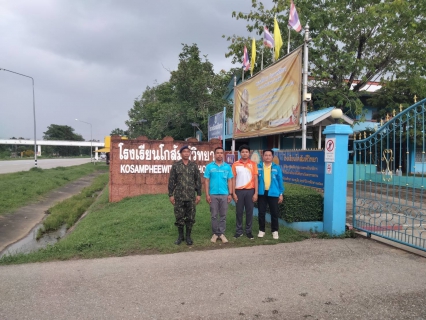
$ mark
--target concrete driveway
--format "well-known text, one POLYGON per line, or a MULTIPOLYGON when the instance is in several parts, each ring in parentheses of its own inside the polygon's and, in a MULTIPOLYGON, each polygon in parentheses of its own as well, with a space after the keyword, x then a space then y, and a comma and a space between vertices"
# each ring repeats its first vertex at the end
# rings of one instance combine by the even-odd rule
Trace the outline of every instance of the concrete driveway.
POLYGON ((295 243, 160 255, 154 255, 44 263, 0 267, 0 319, 240 319, 426 319, 426 259, 422 257, 365 238, 330 240, 313 239, 295 243))
MULTIPOLYGON (((67 159, 37 159, 37 167, 44 169, 49 169, 61 166, 64 167, 79 165, 91 162, 90 158, 71 158, 67 159)), ((14 160, 0 161, 0 174, 16 172, 21 171, 27 171, 33 167, 35 162, 33 158, 30 160, 14 160)))

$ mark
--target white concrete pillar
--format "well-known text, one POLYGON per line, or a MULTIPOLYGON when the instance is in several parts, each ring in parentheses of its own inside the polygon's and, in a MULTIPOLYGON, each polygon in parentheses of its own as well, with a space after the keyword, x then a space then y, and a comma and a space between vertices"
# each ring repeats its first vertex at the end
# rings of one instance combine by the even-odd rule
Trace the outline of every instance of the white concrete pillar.
POLYGON ((320 149, 321 149, 322 135, 321 137, 322 131, 322 126, 320 123, 319 127, 318 136, 318 144, 317 148, 320 149))

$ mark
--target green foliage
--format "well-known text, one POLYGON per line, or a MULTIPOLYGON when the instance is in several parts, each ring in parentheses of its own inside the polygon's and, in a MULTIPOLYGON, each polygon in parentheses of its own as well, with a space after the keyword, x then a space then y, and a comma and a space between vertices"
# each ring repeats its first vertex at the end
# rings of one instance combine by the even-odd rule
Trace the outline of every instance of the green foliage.
POLYGON ((337 239, 352 238, 356 238, 357 235, 354 229, 348 229, 350 230, 346 230, 343 234, 339 235, 338 236, 334 235, 333 236, 326 232, 320 232, 316 233, 312 231, 311 230, 311 235, 313 238, 326 239, 337 239))
POLYGON ((128 132, 123 130, 119 128, 115 128, 115 129, 111 131, 110 136, 116 135, 123 136, 127 136, 128 134, 128 132))
MULTIPOLYGON (((361 94, 360 89, 370 81, 380 81, 394 75, 408 80, 412 73, 424 75, 426 48, 423 44, 426 40, 426 2, 415 0, 398 1, 388 0, 362 0, 349 2, 345 0, 330 1, 314 0, 297 0, 295 3, 302 26, 309 24, 311 40, 309 54, 309 71, 314 80, 312 82, 315 104, 320 107, 338 106, 357 114, 361 114, 362 103, 360 99, 361 94)), ((276 14, 284 44, 288 39, 287 27, 290 4, 288 0, 273 0, 274 6, 267 10, 259 0, 252 0, 253 9, 250 13, 233 12, 231 16, 248 22, 247 29, 261 37, 265 24, 273 34, 273 19, 276 14)), ((244 45, 251 47, 249 38, 234 35, 226 38, 231 42, 227 56, 233 58, 233 63, 240 64, 244 45)), ((303 37, 291 29, 291 48, 294 49, 303 44, 303 37)), ((270 65, 269 49, 265 49, 264 65, 270 65)), ((259 70, 261 55, 261 47, 257 46, 258 52, 257 70, 259 70)), ((282 49, 281 56, 286 52, 285 44, 282 49)))
POLYGON ((82 165, 67 167, 60 167, 52 169, 47 169, 33 168, 28 171, 24 171, 0 175, 0 216, 14 211, 19 208, 39 199, 44 195, 50 191, 89 174, 99 170, 104 171, 109 170, 109 167, 103 164, 94 165, 90 163, 82 165))
POLYGON ((197 44, 190 46, 183 44, 183 49, 179 56, 178 70, 170 71, 170 81, 160 84, 156 84, 152 87, 147 87, 139 100, 135 100, 133 108, 128 111, 129 119, 126 123, 129 128, 131 138, 144 135, 151 139, 160 139, 166 136, 172 136, 176 140, 182 140, 194 136, 194 129, 190 123, 198 123, 200 128, 203 132, 203 137, 207 139, 207 132, 208 116, 222 111, 224 106, 229 106, 229 102, 224 100, 223 96, 231 79, 232 74, 222 71, 215 75, 212 63, 208 61, 207 56, 202 59, 197 44), (141 119, 147 120, 142 124, 141 119))
POLYGON ((418 102, 426 97, 426 79, 419 75, 413 74, 410 77, 397 79, 389 81, 383 81, 381 89, 376 92, 377 93, 367 100, 368 104, 377 109, 377 113, 372 117, 376 120, 385 119, 387 115, 392 116, 393 112, 398 113, 400 112, 400 106, 403 110, 414 104, 414 96, 416 96, 418 102))
MULTIPOLYGON (((319 221, 323 221, 323 215, 324 199, 322 194, 311 188, 295 184, 285 183, 285 189, 283 203, 279 204, 279 217, 288 223, 296 222, 319 221)), ((255 203, 255 207, 258 207, 258 203, 255 203)), ((269 212, 269 206, 267 206, 267 212, 269 212)))
MULTIPOLYGON (((74 133, 75 129, 69 126, 65 125, 61 125, 51 124, 48 128, 43 137, 44 140, 56 140, 79 141, 84 141, 83 137, 79 134, 74 133)), ((45 152, 51 154, 55 154, 58 156, 77 156, 81 154, 83 150, 87 155, 87 150, 90 156, 90 148, 82 148, 75 146, 54 146, 52 147, 45 148, 45 152)))
MULTIPOLYGON (((279 240, 273 240, 269 232, 265 238, 253 241, 245 237, 234 239, 232 236, 235 230, 235 206, 229 206, 227 217, 227 229, 225 234, 229 241, 229 244, 223 244, 219 241, 215 244, 210 243, 211 231, 211 220, 209 207, 206 201, 202 201, 197 207, 196 223, 192 232, 193 246, 182 245, 178 246, 174 244, 177 234, 177 229, 174 225, 175 220, 172 207, 168 200, 167 195, 142 195, 137 197, 124 199, 117 203, 108 203, 108 188, 106 188, 98 200, 88 209, 89 213, 76 227, 74 231, 54 245, 33 253, 0 257, 0 264, 10 264, 82 258, 89 258, 132 255, 130 254, 152 254, 182 252, 192 252, 196 250, 204 250, 261 245, 300 241, 309 238, 309 234, 299 232, 289 228, 281 227, 279 240)), ((253 223, 253 233, 258 233, 257 222, 253 223)))
MULTIPOLYGON (((10 159, 12 155, 12 153, 17 155, 16 156, 16 157, 20 157, 20 153, 25 151, 30 147, 27 145, 21 145, 15 144, 9 145, 3 144, 5 145, 0 145, 0 159, 10 159)), ((11 137, 10 140, 29 140, 29 139, 22 137, 17 138, 15 137, 11 137)))
POLYGON ((279 205, 279 216, 285 221, 289 223, 295 222, 316 221, 323 221, 323 214, 324 200, 322 194, 310 188, 297 185, 289 184, 287 182, 285 190, 283 203, 279 205))
POLYGON ((9 151, 0 151, 0 159, 9 159, 11 156, 11 152, 9 151))

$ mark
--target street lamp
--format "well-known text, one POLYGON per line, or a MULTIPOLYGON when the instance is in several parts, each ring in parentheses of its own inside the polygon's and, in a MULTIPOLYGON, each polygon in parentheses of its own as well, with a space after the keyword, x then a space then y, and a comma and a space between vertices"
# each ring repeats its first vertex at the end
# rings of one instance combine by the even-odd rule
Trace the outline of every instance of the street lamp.
POLYGON ((90 125, 91 131, 91 155, 90 153, 91 157, 91 162, 93 161, 92 158, 92 151, 93 153, 92 148, 93 141, 92 134, 92 125, 91 123, 76 119, 74 120, 85 123, 90 125))
POLYGON ((32 77, 19 73, 9 70, 2 68, 0 68, 0 70, 1 70, 12 73, 29 78, 32 80, 33 96, 33 110, 34 128, 34 162, 35 160, 34 166, 37 167, 37 161, 36 134, 36 125, 35 106, 35 101, 34 84, 34 80, 32 77))
POLYGON ((201 129, 199 128, 199 124, 194 122, 190 124, 192 125, 191 126, 195 127, 194 128, 194 136, 196 139, 195 132, 195 128, 197 128, 201 133, 203 136, 203 133, 201 129))
POLYGON ((343 113, 341 109, 337 108, 333 109, 331 113, 331 117, 334 119, 336 124, 337 124, 339 119, 342 117, 343 113))

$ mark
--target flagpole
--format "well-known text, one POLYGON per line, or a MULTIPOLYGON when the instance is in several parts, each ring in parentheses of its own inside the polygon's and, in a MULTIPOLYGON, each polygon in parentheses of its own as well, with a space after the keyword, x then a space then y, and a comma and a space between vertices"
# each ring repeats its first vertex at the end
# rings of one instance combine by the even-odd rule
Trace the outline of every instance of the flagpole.
POLYGON ((232 134, 232 138, 231 149, 233 155, 235 151, 235 150, 234 129, 236 125, 235 122, 235 97, 236 93, 237 79, 235 75, 234 76, 234 86, 233 90, 234 94, 234 100, 233 115, 233 119, 232 134))
POLYGON ((262 46, 261 61, 261 70, 263 70, 263 60, 264 46, 262 46))
POLYGON ((223 111, 223 115, 222 119, 223 123, 222 133, 223 137, 222 135, 222 141, 223 151, 225 151, 225 147, 226 137, 225 139, 226 133, 226 107, 224 107, 223 111))
POLYGON ((244 66, 242 69, 242 82, 244 82, 244 66))
POLYGON ((303 72, 303 94, 302 99, 303 97, 302 112, 302 150, 306 150, 307 127, 306 119, 307 117, 307 104, 306 97, 307 99, 308 71, 308 44, 310 40, 309 37, 309 28, 308 23, 305 27, 304 51, 303 72))
POLYGON ((287 54, 291 53, 290 52, 290 35, 291 35, 290 31, 290 27, 288 25, 288 47, 287 54))

